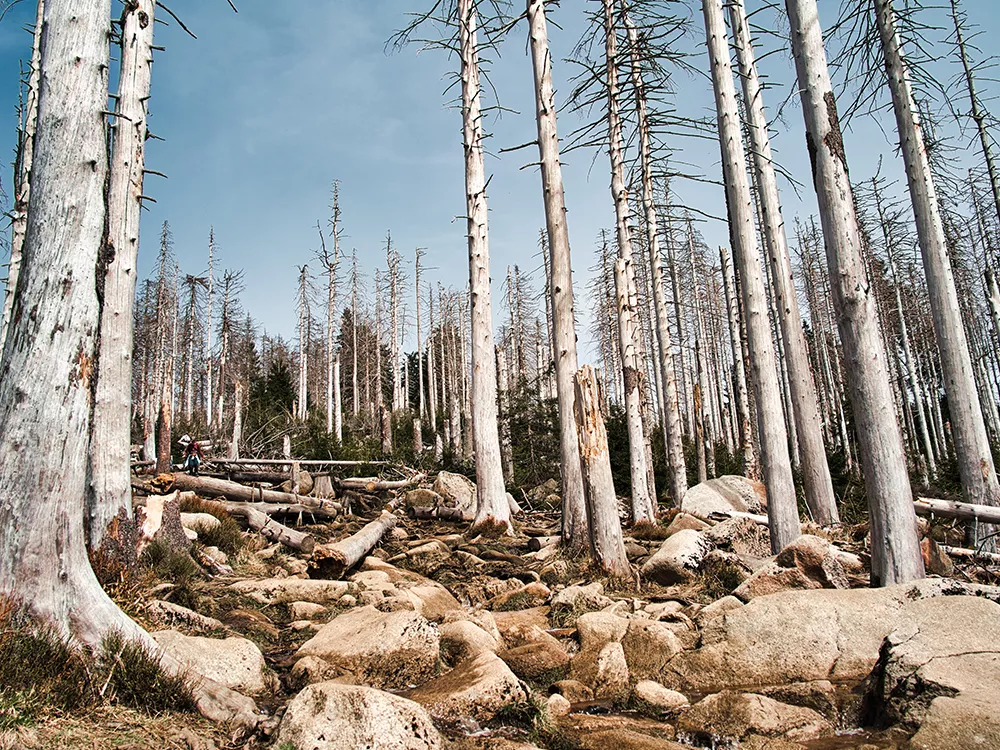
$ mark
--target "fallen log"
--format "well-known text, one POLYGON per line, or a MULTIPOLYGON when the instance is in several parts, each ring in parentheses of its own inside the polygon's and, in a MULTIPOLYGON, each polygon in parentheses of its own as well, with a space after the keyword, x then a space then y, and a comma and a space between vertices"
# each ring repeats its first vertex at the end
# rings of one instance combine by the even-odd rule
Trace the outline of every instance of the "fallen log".
POLYGON ((982 552, 975 550, 944 545, 939 545, 940 549, 951 557, 960 560, 979 561, 995 565, 1000 565, 1000 554, 982 552))
POLYGON ((398 518, 391 513, 383 512, 378 518, 366 525, 356 533, 338 542, 319 545, 313 550, 312 562, 325 576, 338 579, 371 551, 380 541, 386 532, 395 527, 398 518))
POLYGON ((242 518, 246 521, 249 528, 259 533, 270 541, 280 543, 292 549, 308 554, 312 553, 315 547, 315 539, 310 534, 286 527, 263 512, 248 504, 232 503, 208 502, 207 505, 214 505, 233 516, 242 518))
POLYGON ((733 518, 746 518, 760 525, 766 526, 770 525, 767 515, 755 514, 733 510, 731 511, 716 511, 709 514, 708 519, 714 521, 724 521, 733 518))
POLYGON ((233 502, 226 503, 227 507, 233 506, 237 507, 246 506, 260 511, 270 516, 277 515, 281 516, 306 515, 319 519, 332 519, 342 515, 343 509, 340 504, 328 501, 322 505, 289 504, 257 503, 252 504, 233 502))
POLYGON ((418 520, 437 520, 457 522, 470 522, 473 520, 471 516, 464 514, 460 509, 443 507, 439 508, 431 507, 411 507, 407 509, 407 514, 410 518, 418 520))
POLYGON ((919 498, 914 501, 915 512, 924 515, 933 515, 964 520, 975 520, 985 523, 1000 524, 1000 507, 972 504, 946 500, 929 498, 919 498))
POLYGON ((290 505, 300 504, 309 507, 329 507, 329 501, 305 496, 248 486, 237 483, 211 477, 195 476, 179 473, 161 475, 160 480, 165 479, 171 489, 195 492, 202 497, 225 497, 235 501, 246 502, 257 502, 290 505))
POLYGON ((541 537, 533 537, 529 539, 527 547, 528 546, 529 551, 538 551, 543 548, 557 544, 561 541, 561 536, 543 536, 541 537))
POLYGON ((283 459, 218 459, 214 462, 220 465, 251 466, 289 466, 295 463, 305 466, 342 466, 346 467, 386 465, 388 462, 381 460, 362 461, 350 460, 305 460, 283 459))
POLYGON ((421 473, 404 480, 381 480, 375 477, 359 478, 331 478, 332 485, 339 489, 363 490, 367 492, 373 492, 405 489, 417 485, 427 477, 421 473))

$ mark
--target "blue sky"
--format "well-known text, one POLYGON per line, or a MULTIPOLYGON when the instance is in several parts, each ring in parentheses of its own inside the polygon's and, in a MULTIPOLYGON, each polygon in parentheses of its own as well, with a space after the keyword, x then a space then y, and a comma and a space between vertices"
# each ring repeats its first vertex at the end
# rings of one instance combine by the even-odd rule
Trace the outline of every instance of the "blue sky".
MULTIPOLYGON (((449 108, 444 91, 456 62, 440 52, 417 53, 416 47, 386 55, 384 41, 405 22, 405 13, 428 4, 387 0, 237 0, 240 12, 234 15, 224 0, 170 3, 199 38, 191 39, 175 25, 157 25, 156 43, 166 47, 154 63, 150 129, 164 140, 149 143, 147 166, 170 175, 168 180, 149 176, 145 192, 158 200, 142 220, 141 274, 152 268, 162 221, 169 220, 183 272, 204 271, 209 227, 214 226, 220 252, 219 268, 245 269, 244 305, 269 331, 294 338, 296 266, 310 262, 318 245, 316 221, 327 222, 331 180, 340 179, 346 251, 356 247, 366 273, 383 264, 386 231, 408 260, 416 247, 426 247, 427 278, 455 287, 465 286, 468 270, 464 228, 464 185, 459 111, 449 108)), ((501 322, 499 287, 508 264, 537 269, 537 235, 543 221, 538 174, 532 169, 519 169, 537 154, 526 150, 489 159, 495 321, 501 322)), ((580 151, 566 156, 565 176, 578 296, 582 296, 599 229, 614 226, 606 154, 580 151)), ((492 74, 503 105, 515 111, 490 124, 492 153, 534 139, 532 78, 523 25, 513 31, 492 74)), ((0 96, 7 125, 0 128, 0 145, 7 154, 13 150, 18 61, 30 55, 30 37, 20 26, 33 20, 32 2, 25 0, 0 25, 0 96)), ((783 198, 787 220, 815 212, 799 108, 794 99, 777 125, 776 156, 803 186, 800 200, 786 183, 783 198)), ((881 155, 890 174, 901 175, 892 146, 874 121, 856 121, 846 138, 853 179, 870 178, 881 155)), ((563 62, 583 29, 583 0, 565 0, 554 17, 563 28, 550 28, 560 103, 568 93, 570 66, 563 62)), ((684 114, 712 115, 711 83, 703 76, 680 74, 676 83, 684 114)), ((691 206, 719 216, 725 211, 719 186, 677 181, 674 189, 691 206)), ((710 141, 676 142, 683 159, 714 180, 720 174, 718 146, 710 141)), ((776 89, 768 93, 769 115, 787 95, 793 72, 788 54, 767 57, 763 67, 776 89)), ((995 39, 1000 27, 993 0, 963 0, 972 20, 995 39)), ((708 69, 699 9, 685 45, 698 52, 698 69, 708 69)), ((707 222, 701 228, 710 244, 728 243, 728 231, 722 222, 707 222)), ((564 136, 581 123, 576 115, 564 111, 559 122, 564 136)), ((820 0, 821 16, 828 25, 840 3, 820 0)), ((882 120, 889 138, 893 137, 892 121, 882 120)), ((751 12, 762 3, 747 0, 751 12)), ((9 169, 2 180, 9 193, 9 169)), ((586 315, 585 297, 577 306, 586 315)))

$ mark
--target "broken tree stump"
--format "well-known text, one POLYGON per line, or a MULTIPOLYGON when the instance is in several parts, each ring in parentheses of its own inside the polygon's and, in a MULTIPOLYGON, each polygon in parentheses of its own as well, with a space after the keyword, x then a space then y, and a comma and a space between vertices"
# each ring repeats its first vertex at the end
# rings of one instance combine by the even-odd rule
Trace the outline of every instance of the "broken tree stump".
POLYGON ((326 575, 332 578, 339 578, 370 552, 386 533, 396 525, 397 517, 391 513, 383 512, 380 516, 353 535, 334 543, 318 545, 312 552, 312 563, 326 575))

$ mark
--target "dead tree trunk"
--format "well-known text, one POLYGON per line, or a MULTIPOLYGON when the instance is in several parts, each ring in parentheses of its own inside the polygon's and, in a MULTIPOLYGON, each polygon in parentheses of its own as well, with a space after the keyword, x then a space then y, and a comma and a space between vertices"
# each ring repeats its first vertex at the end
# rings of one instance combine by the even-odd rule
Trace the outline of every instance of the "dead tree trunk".
MULTIPOLYGON (((163 654, 145 631, 123 613, 103 591, 88 561, 84 530, 84 504, 96 342, 100 313, 96 290, 96 270, 105 230, 104 205, 108 158, 103 112, 107 102, 109 0, 47 0, 44 14, 38 120, 31 201, 23 250, 23 271, 13 303, 11 325, 0 365, 0 451, 4 456, 29 455, 29 461, 3 461, 0 465, 0 527, 3 531, 0 559, 0 590, 25 602, 35 618, 78 642, 97 649, 106 634, 114 630, 154 652, 168 671, 181 672, 181 665, 163 654)), ((254 703, 211 681, 199 681, 195 693, 199 709, 212 718, 256 724, 254 703)))
POLYGON ((926 278, 931 311, 948 401, 955 450, 964 496, 972 504, 1000 505, 1000 489, 982 411, 953 273, 920 120, 912 94, 908 72, 896 26, 895 13, 892 0, 874 0, 877 20, 896 118, 898 134, 906 172, 926 278))
POLYGON ((767 491, 772 551, 778 553, 801 533, 778 379, 774 366, 775 352, 770 327, 760 259, 754 231, 750 192, 731 67, 722 4, 722 0, 702 0, 718 117, 719 134, 736 259, 740 266, 741 287, 747 318, 747 331, 757 408, 757 416, 764 481, 767 491))
POLYGON ((477 481, 477 506, 474 528, 494 525, 510 529, 510 517, 501 465, 496 400, 496 381, 489 268, 488 215, 484 158, 479 61, 477 34, 478 17, 473 0, 458 0, 458 10, 461 63, 463 131, 464 138, 468 241, 470 270, 472 361, 472 425, 477 481))
POLYGON ((754 448, 748 394, 741 342, 742 335, 739 314, 739 307, 731 258, 726 248, 720 248, 720 257, 733 361, 734 389, 738 419, 739 438, 743 457, 744 469, 749 477, 751 468, 756 465, 756 456, 754 448))
POLYGON ((394 514, 384 511, 380 516, 353 535, 337 542, 319 545, 312 551, 311 563, 317 567, 326 578, 338 579, 366 556, 397 523, 397 518, 394 514))
POLYGON ((582 469, 590 530, 591 547, 596 560, 604 572, 615 577, 625 578, 630 576, 630 568, 624 546, 616 496, 612 477, 606 430, 600 407, 597 380, 593 368, 588 365, 580 369, 575 377, 575 408, 582 469))
POLYGON ((787 369, 789 390, 807 504, 814 520, 822 526, 840 522, 823 440, 815 385, 809 366, 808 353, 795 291, 770 142, 760 83, 743 0, 732 0, 729 9, 749 122, 747 126, 752 146, 764 235, 770 260, 772 287, 787 369))
POLYGON ((902 439, 893 408, 885 352, 881 344, 874 303, 865 277, 858 223, 835 102, 827 66, 816 0, 786 0, 794 55, 815 185, 826 244, 829 272, 851 394, 859 453, 864 469, 872 532, 872 585, 881 586, 918 579, 924 576, 902 439))
POLYGON ((557 129, 557 118, 544 0, 526 0, 535 87, 536 119, 548 245, 548 264, 546 309, 551 310, 553 355, 560 435, 560 464, 562 492, 562 539, 567 546, 578 547, 584 545, 587 525, 587 515, 579 448, 579 440, 575 426, 573 381, 578 365, 570 246, 557 129))
POLYGON ((114 518, 125 524, 132 515, 130 472, 131 387, 136 273, 144 168, 144 149, 147 133, 146 121, 149 96, 155 1, 142 0, 124 7, 121 23, 121 63, 112 156, 110 166, 107 206, 107 257, 98 349, 97 371, 88 473, 87 516, 88 542, 91 550, 98 551, 114 518))

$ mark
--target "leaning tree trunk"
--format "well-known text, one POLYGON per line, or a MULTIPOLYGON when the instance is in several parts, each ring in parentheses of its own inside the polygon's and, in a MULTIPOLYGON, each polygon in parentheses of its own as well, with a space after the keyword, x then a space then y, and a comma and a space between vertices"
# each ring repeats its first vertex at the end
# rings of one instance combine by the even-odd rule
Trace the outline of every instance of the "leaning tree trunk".
POLYGON ((603 571, 609 575, 622 578, 630 577, 630 568, 623 542, 621 524, 618 512, 618 503, 614 488, 606 430, 600 407, 597 379, 592 367, 586 365, 575 375, 575 409, 583 478, 585 487, 591 544, 595 559, 603 571))
POLYGON ((933 177, 928 159, 920 120, 912 94, 908 72, 897 31, 892 0, 874 0, 882 46, 896 118, 898 134, 906 172, 926 278, 933 324, 939 351, 959 473, 966 501, 975 504, 1000 506, 1000 487, 987 434, 949 255, 933 177))
POLYGON ((633 85, 636 95, 636 106, 639 132, 642 176, 642 194, 650 262, 652 294, 654 304, 659 360, 658 370, 662 383, 662 417, 665 427, 665 440, 673 500, 678 507, 687 488, 686 470, 676 377, 674 365, 660 243, 659 218, 653 192, 653 168, 645 86, 641 68, 638 33, 634 25, 626 18, 630 47, 630 59, 633 85))
POLYGON ((702 0, 716 101, 724 173, 736 259, 740 267, 741 288, 747 319, 748 341, 755 393, 763 475, 768 497, 768 511, 772 550, 776 553, 801 534, 778 377, 775 368, 775 351, 768 316, 768 308, 759 253, 754 230, 751 195, 745 165, 745 158, 721 0, 702 0))
POLYGON ((458 0, 460 37, 463 125, 472 324, 472 424, 477 483, 477 508, 473 527, 497 526, 510 529, 510 513, 502 474, 496 400, 496 372, 494 356, 489 265, 488 218, 483 142, 483 133, 477 29, 478 18, 474 0, 458 0))
POLYGON ((562 493, 562 540, 568 547, 583 547, 587 538, 587 513, 574 410, 574 379, 578 366, 571 256, 560 155, 551 56, 549 50, 544 0, 526 0, 535 86, 536 118, 544 204, 548 242, 549 293, 545 308, 552 313, 552 336, 559 423, 562 493))
MULTIPOLYGON (((110 0, 47 0, 43 28, 40 90, 32 195, 23 250, 23 273, 13 305, 9 340, 0 363, 0 454, 25 457, 22 461, 4 460, 0 466, 0 591, 26 604, 32 616, 79 642, 98 649, 104 635, 114 630, 155 652, 167 670, 181 672, 181 664, 163 654, 146 632, 124 614, 103 591, 88 561, 83 522, 92 389, 100 312, 96 291, 96 271, 105 231, 104 193, 108 159, 103 111, 106 107, 110 0)), ((199 709, 210 717, 256 724, 253 702, 205 679, 195 688, 199 709)))
POLYGON ((642 372, 639 365, 639 334, 635 319, 637 294, 635 289, 629 203, 625 181, 617 65, 617 47, 614 0, 603 0, 606 61, 606 75, 609 155, 611 164, 611 189, 615 207, 618 248, 619 257, 615 265, 615 279, 620 350, 629 441, 632 499, 632 521, 637 522, 654 519, 654 509, 647 478, 646 444, 642 420, 642 372))
POLYGON ((749 119, 747 126, 752 146, 764 235, 772 271, 772 290, 785 353, 792 417, 796 431, 806 502, 814 520, 821 525, 839 523, 839 516, 823 439, 816 389, 809 363, 808 351, 800 316, 796 291, 794 286, 787 242, 760 83, 743 0, 731 0, 730 14, 747 112, 749 119))
POLYGON ((0 320, 0 351, 3 347, 10 322, 11 311, 21 265, 22 251, 27 225, 27 215, 31 186, 31 177, 34 154, 34 142, 37 123, 38 95, 40 80, 40 47, 45 1, 38 0, 32 50, 31 65, 28 81, 27 94, 22 115, 23 119, 16 168, 15 200, 11 216, 11 244, 5 295, 2 316, 0 320))
POLYGON ((879 587, 924 577, 901 432, 894 411, 885 352, 881 342, 874 301, 866 279, 858 223, 833 91, 828 71, 816 0, 786 0, 795 62, 816 192, 825 239, 831 286, 845 360, 859 454, 863 466, 871 520, 872 584, 879 587))
MULTIPOLYGON (((98 344, 97 372, 88 471, 87 518, 88 543, 92 551, 100 550, 111 522, 117 517, 123 529, 132 515, 130 451, 133 333, 140 218, 142 204, 144 161, 151 68, 155 1, 142 0, 124 7, 122 19, 121 62, 115 126, 108 184, 107 209, 107 260, 98 344)), ((127 562, 130 552, 122 547, 111 555, 125 553, 127 562)))

